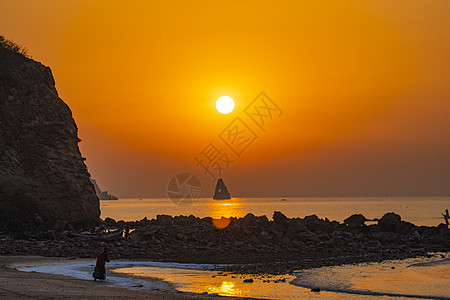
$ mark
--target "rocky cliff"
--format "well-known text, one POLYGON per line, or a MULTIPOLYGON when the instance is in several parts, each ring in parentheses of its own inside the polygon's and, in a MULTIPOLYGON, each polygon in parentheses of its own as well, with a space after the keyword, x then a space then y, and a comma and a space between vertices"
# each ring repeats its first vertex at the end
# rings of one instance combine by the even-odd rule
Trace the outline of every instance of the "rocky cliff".
POLYGON ((98 222, 100 213, 98 200, 87 169, 78 147, 77 127, 73 119, 70 108, 59 98, 50 68, 26 57, 6 44, 4 39, 0 39, 0 230, 18 231, 41 230, 71 226, 79 228, 90 226, 98 222))

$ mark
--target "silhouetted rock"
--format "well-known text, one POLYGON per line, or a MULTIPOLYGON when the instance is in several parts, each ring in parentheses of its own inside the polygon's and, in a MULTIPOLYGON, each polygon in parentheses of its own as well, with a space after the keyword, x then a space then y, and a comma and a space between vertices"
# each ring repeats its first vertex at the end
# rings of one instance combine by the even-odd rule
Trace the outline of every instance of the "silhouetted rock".
POLYGON ((269 218, 268 220, 267 216, 263 215, 264 216, 260 216, 256 217, 256 223, 261 226, 268 225, 269 223, 269 218))
POLYGON ((379 227, 380 225, 380 230, 384 232, 398 232, 398 227, 400 224, 401 219, 400 215, 390 212, 391 213, 386 213, 378 222, 379 227))
POLYGON ((113 226, 116 225, 116 221, 114 219, 107 217, 106 219, 105 217, 104 223, 107 225, 113 226))
POLYGON ((287 218, 288 222, 277 223, 264 216, 258 217, 250 214, 242 218, 232 218, 229 226, 219 229, 213 225, 213 218, 159 215, 156 219, 128 222, 118 222, 113 226, 108 226, 108 232, 98 231, 94 234, 88 231, 84 234, 52 231, 34 235, 21 233, 11 238, 1 235, 0 255, 26 255, 96 257, 98 247, 107 244, 111 256, 117 259, 141 259, 189 263, 231 264, 225 270, 241 274, 254 274, 258 273, 283 274, 297 270, 322 266, 406 258, 426 255, 431 252, 447 253, 450 248, 450 230, 446 225, 413 227, 414 224, 400 221, 399 232, 384 232, 377 230, 381 226, 375 225, 367 226, 367 235, 358 230, 350 229, 344 224, 315 217, 299 218, 287 218), (318 230, 314 232, 302 224, 306 218, 309 225, 318 230), (123 234, 123 228, 129 228, 130 232, 126 239, 123 234), (330 228, 336 229, 329 233, 330 228))
POLYGON ((241 224, 245 226, 252 225, 256 224, 257 218, 251 213, 249 213, 241 219, 241 224))
POLYGON ((311 216, 306 216, 301 220, 302 224, 306 226, 307 227, 309 227, 317 221, 320 219, 315 215, 309 215, 311 216))
POLYGON ((414 233, 417 227, 417 226, 409 222, 404 221, 400 221, 400 223, 397 227, 398 232, 404 234, 410 234, 414 233))
POLYGON ((278 211, 275 211, 272 218, 276 224, 279 224, 284 226, 289 224, 290 220, 282 213, 278 211))
POLYGON ((77 127, 72 117, 71 110, 58 96, 50 68, 23 56, 5 49, 0 44, 0 230, 21 231, 41 230, 61 226, 72 226, 76 227, 91 226, 99 222, 99 201, 96 195, 85 164, 78 147, 77 127), (39 228, 34 226, 42 223, 39 228))
POLYGON ((344 220, 344 222, 348 227, 350 229, 358 229, 362 227, 364 223, 367 219, 361 214, 354 214, 344 220))
POLYGON ((222 178, 219 178, 216 185, 215 192, 213 198, 214 199, 218 200, 222 200, 231 199, 230 193, 229 193, 227 188, 224 183, 222 178))
POLYGON ((173 220, 172 216, 168 215, 157 215, 157 221, 158 221, 162 224, 167 225, 171 225, 173 224, 173 220))

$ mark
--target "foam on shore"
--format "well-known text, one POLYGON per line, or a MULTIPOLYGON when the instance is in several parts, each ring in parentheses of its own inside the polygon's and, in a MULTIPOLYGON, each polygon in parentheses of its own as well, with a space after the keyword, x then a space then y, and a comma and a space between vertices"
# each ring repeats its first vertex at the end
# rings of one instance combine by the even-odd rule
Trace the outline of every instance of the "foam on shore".
MULTIPOLYGON (((81 263, 63 264, 47 265, 28 267, 24 267, 18 268, 19 271, 30 272, 35 272, 53 274, 68 276, 85 280, 93 280, 92 273, 95 266, 95 262, 91 262, 89 263, 81 263)), ((177 291, 174 287, 161 279, 153 278, 142 279, 142 278, 123 276, 125 277, 111 276, 107 276, 106 282, 115 284, 121 287, 130 288, 142 288, 150 290, 154 290, 177 291)), ((135 266, 155 267, 162 268, 190 269, 195 270, 211 270, 224 265, 196 264, 188 263, 184 264, 180 263, 162 262, 138 261, 118 261, 107 264, 107 269, 124 268, 135 266)))

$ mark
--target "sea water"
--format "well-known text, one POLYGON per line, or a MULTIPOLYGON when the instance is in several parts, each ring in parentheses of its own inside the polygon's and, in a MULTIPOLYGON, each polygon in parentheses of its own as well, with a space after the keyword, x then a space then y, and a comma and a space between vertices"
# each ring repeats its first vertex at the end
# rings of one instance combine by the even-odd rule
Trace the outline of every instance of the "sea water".
POLYGON ((450 259, 443 254, 428 258, 416 258, 397 261, 387 261, 380 263, 368 263, 335 267, 327 267, 295 272, 295 276, 288 275, 266 276, 254 276, 247 274, 228 274, 215 271, 209 271, 186 269, 181 270, 143 266, 137 266, 116 269, 115 272, 136 276, 141 278, 150 277, 156 277, 170 283, 180 291, 194 293, 201 293, 216 294, 221 296, 248 297, 262 299, 390 299, 408 299, 412 298, 425 299, 450 299, 450 259), (320 288, 320 293, 312 292, 311 288, 320 288), (253 278, 253 283, 247 283, 243 280, 253 278))
POLYGON ((169 199, 165 198, 145 199, 127 199, 100 201, 101 218, 110 217, 117 220, 133 221, 142 219, 146 217, 150 219, 162 214, 175 216, 179 215, 216 218, 225 217, 243 217, 248 213, 252 213, 257 216, 265 215, 270 219, 275 211, 280 211, 289 217, 302 217, 315 214, 319 217, 341 222, 350 215, 361 213, 368 219, 381 218, 386 212, 394 212, 401 215, 402 219, 418 225, 436 226, 444 222, 442 215, 446 209, 450 209, 450 197, 318 197, 280 197, 276 198, 233 198, 229 200, 216 200, 205 198, 197 199, 190 205, 177 205, 169 199))
MULTIPOLYGON (((142 262, 118 261, 109 263, 107 267, 107 281, 127 288, 165 291, 169 292, 174 291, 189 293, 264 299, 397 299, 450 299, 450 258, 445 254, 438 254, 428 258, 415 258, 397 261, 387 261, 380 263, 367 263, 334 267, 325 267, 307 270, 299 270, 293 275, 261 276, 246 274, 238 274, 224 273, 213 270, 219 266, 203 264, 185 264, 158 262, 142 262), (320 288, 320 293, 312 292, 310 288, 320 288), (253 279, 253 283, 245 283, 244 279, 253 279)), ((21 271, 38 272, 67 275, 82 279, 92 279, 91 275, 95 262, 89 263, 42 266, 22 268, 21 271)))
POLYGON ((441 257, 437 256, 432 258, 414 258, 397 261, 386 261, 382 263, 366 263, 354 265, 346 265, 334 267, 326 267, 298 272, 292 283, 296 285, 309 288, 318 287, 322 290, 331 292, 342 295, 353 295, 379 297, 390 297, 433 299, 450 299, 450 258, 441 253, 441 257))

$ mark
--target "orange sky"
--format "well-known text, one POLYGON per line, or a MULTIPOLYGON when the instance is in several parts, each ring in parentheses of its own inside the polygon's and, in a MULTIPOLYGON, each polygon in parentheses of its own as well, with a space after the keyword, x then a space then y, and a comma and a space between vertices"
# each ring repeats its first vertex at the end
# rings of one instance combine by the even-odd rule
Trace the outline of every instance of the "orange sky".
POLYGON ((211 181, 196 164, 194 157, 213 140, 235 160, 223 176, 234 196, 325 195, 437 195, 450 194, 450 11, 450 1, 225 1, 140 1, 22 0, 8 1, 0 0, 0 33, 28 48, 33 58, 52 68, 60 96, 71 107, 82 141, 80 146, 90 171, 102 187, 122 197, 163 196, 170 177, 185 170, 197 174, 206 190, 205 198, 211 195, 211 181), (250 126, 256 126, 245 116, 244 109, 262 90, 282 109, 283 114, 268 123, 266 132, 253 128, 259 138, 238 157, 234 157, 218 137, 219 133, 239 115, 250 126), (223 116, 215 110, 215 100, 224 94, 236 100, 235 112, 223 116))

